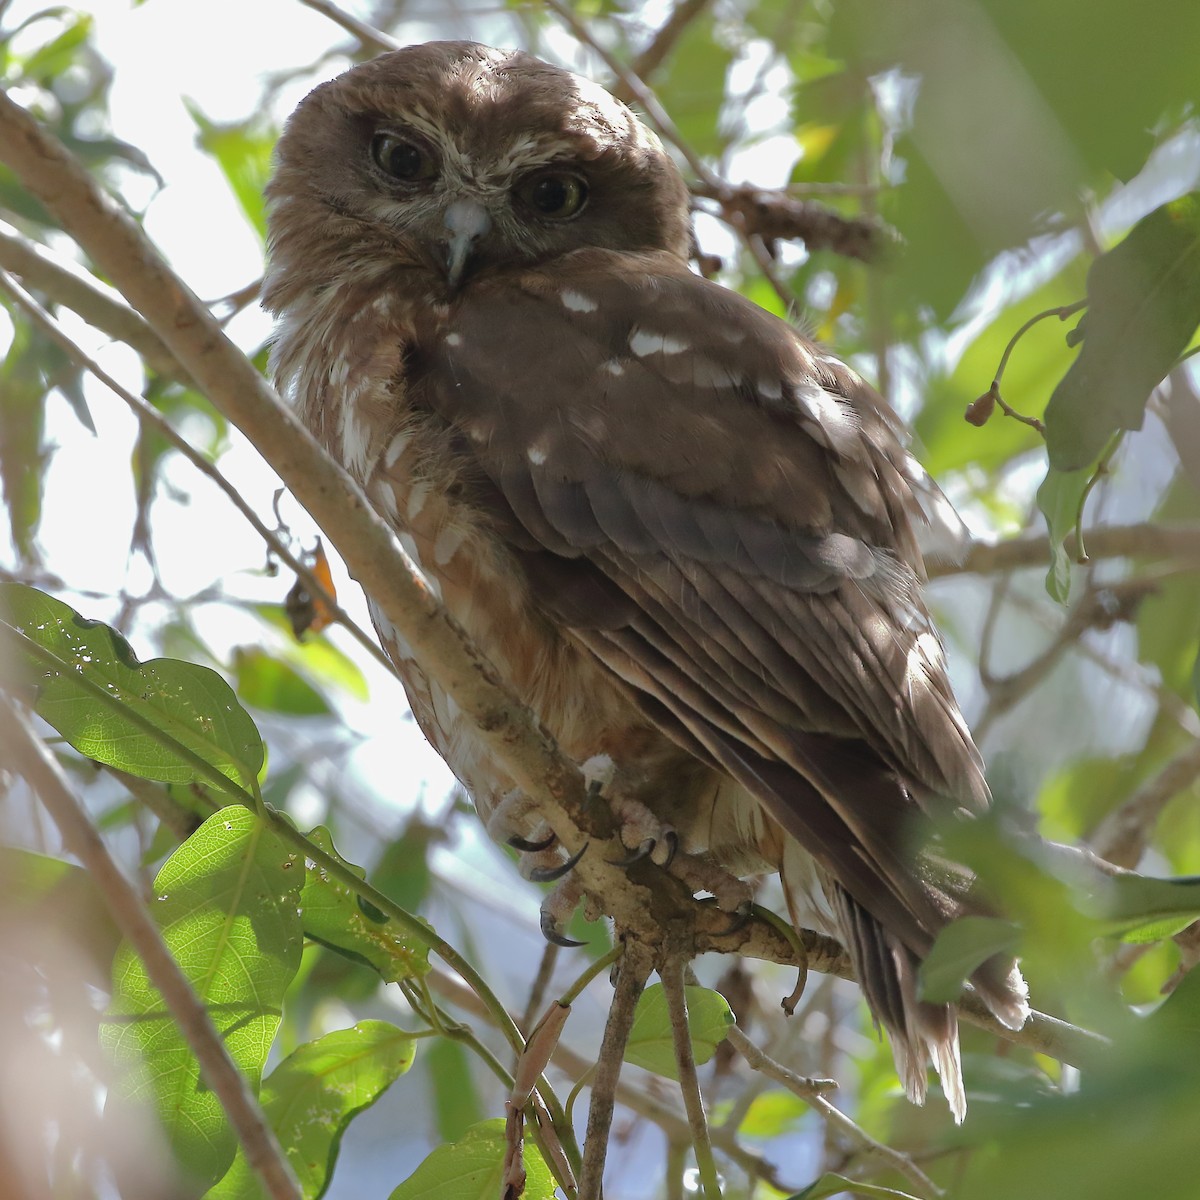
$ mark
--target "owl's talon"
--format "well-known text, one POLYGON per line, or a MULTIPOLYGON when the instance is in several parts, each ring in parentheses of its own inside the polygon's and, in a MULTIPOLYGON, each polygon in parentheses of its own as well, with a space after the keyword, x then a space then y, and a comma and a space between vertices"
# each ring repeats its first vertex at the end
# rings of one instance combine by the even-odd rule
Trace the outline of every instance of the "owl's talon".
POLYGON ((656 841, 653 837, 642 840, 639 846, 626 857, 609 861, 611 865, 621 868, 628 868, 651 855, 656 845, 656 841))
POLYGON ((550 848, 557 839, 557 835, 552 832, 545 838, 540 840, 532 840, 514 834, 506 839, 506 844, 515 849, 522 852, 536 853, 550 848))
POLYGON ((583 847, 563 863, 553 867, 533 868, 528 871, 527 877, 530 881, 540 883, 559 881, 570 872, 578 863, 586 851, 590 843, 585 843, 583 847))
POLYGON ((668 828, 664 831, 661 841, 666 847, 665 856, 659 864, 665 868, 669 868, 674 860, 680 845, 680 839, 678 833, 673 829, 668 828))
POLYGON ((726 928, 720 931, 720 936, 728 936, 742 929, 751 918, 753 911, 753 903, 747 899, 739 903, 730 915, 730 919, 726 928))
POLYGON ((542 934, 546 941, 554 945, 567 948, 571 948, 583 946, 585 942, 568 937, 561 931, 557 921, 553 914, 543 909, 540 915, 540 926, 542 934))

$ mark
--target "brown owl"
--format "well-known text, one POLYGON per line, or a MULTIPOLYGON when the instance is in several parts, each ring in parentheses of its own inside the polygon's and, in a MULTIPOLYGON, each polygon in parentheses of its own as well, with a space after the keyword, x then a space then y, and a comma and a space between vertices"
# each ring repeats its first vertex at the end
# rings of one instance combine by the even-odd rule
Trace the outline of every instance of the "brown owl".
MULTIPOLYGON (((846 943, 873 1014, 888 1029, 907 1094, 921 1102, 931 1057, 957 1119, 965 1107, 953 1009, 917 1000, 914 974, 940 928, 965 908, 963 877, 914 851, 913 831, 932 815, 988 805, 981 760, 953 697, 922 593, 921 534, 937 524, 945 500, 907 451, 899 419, 855 372, 761 308, 689 271, 689 194, 672 160, 631 111, 593 83, 527 55, 461 41, 407 47, 356 68, 310 93, 286 126, 269 190, 270 260, 264 303, 278 318, 273 371, 305 422, 364 487, 452 613, 576 762, 602 762, 640 843, 664 859, 674 850, 736 873, 780 871, 794 922, 832 932, 846 943)), ((397 629, 376 621, 422 727, 497 831, 532 845, 511 780, 449 698, 425 676, 397 629)), ((1027 1016, 1024 985, 1012 964, 992 960, 972 980, 1000 1021, 1018 1028, 1027 1016)))

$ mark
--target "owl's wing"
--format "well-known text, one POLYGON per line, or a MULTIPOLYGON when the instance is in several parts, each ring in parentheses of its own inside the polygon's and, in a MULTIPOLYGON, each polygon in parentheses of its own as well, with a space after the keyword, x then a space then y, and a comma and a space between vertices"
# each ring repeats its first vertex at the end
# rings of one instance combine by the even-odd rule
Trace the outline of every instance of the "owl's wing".
POLYGON ((902 446, 895 416, 851 370, 820 353, 788 326, 738 296, 690 274, 670 256, 581 251, 549 270, 480 277, 464 291, 438 335, 407 365, 416 403, 428 405, 459 433, 464 454, 481 468, 485 506, 525 566, 535 600, 639 694, 647 711, 676 739, 739 779, 863 907, 913 951, 923 954, 944 917, 915 873, 904 824, 910 809, 940 802, 976 809, 988 801, 980 761, 950 690, 936 637, 920 597, 917 535, 941 497, 902 446))

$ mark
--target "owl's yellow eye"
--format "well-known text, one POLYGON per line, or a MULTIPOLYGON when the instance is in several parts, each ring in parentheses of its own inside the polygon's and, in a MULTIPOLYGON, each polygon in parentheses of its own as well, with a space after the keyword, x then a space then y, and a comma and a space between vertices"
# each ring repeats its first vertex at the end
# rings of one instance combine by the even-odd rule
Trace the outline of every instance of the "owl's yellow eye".
POLYGON ((371 156, 376 165, 388 176, 404 182, 416 182, 434 177, 437 172, 437 165, 432 155, 424 148, 395 134, 380 131, 373 137, 371 145, 371 156))
POLYGON ((524 181, 516 187, 519 197, 540 216, 553 219, 565 219, 575 216, 586 204, 588 193, 586 182, 577 175, 561 172, 539 174, 524 181))

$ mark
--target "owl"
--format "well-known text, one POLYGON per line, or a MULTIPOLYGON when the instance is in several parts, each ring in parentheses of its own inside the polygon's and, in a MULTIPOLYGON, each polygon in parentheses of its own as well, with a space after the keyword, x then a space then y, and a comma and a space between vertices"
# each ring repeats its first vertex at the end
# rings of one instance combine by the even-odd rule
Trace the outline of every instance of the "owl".
MULTIPOLYGON (((980 811, 990 801, 980 758, 956 703, 922 593, 922 538, 943 523, 946 501, 908 452, 899 418, 854 371, 773 315, 689 270, 690 195, 674 162, 635 115, 596 84, 528 55, 466 42, 435 42, 390 52, 315 89, 286 123, 268 190, 269 260, 263 302, 278 320, 272 360, 276 381, 310 429, 362 486, 453 615, 575 762, 607 764, 606 793, 620 797, 639 842, 737 874, 779 871, 793 922, 833 933, 846 944, 872 1014, 888 1033, 907 1095, 922 1102, 931 1060, 957 1120, 966 1110, 953 1009, 917 999, 916 971, 944 923, 969 908, 965 875, 921 852, 922 831, 939 814, 980 811)), ((380 638, 403 680, 416 720, 495 828, 533 849, 504 766, 414 658, 402 634, 373 609, 380 638)), ((1012 963, 993 959, 975 973, 972 984, 1002 1023, 1019 1028, 1027 1014, 1024 984, 1012 963)))

